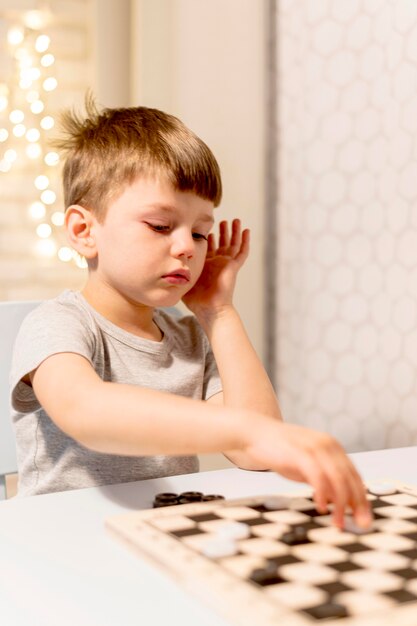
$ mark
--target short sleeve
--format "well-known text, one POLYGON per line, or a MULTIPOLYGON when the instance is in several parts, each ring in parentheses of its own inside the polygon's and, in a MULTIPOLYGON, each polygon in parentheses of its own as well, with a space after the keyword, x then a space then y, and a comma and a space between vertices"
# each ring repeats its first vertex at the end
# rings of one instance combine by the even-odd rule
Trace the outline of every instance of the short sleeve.
POLYGON ((20 328, 15 342, 10 375, 11 401, 12 407, 17 411, 24 413, 32 412, 38 410, 40 406, 31 386, 23 382, 22 378, 35 369, 47 358, 55 354, 67 352, 79 354, 92 362, 95 346, 95 341, 93 332, 81 310, 74 306, 63 304, 54 299, 43 303, 31 312, 24 320, 20 328))

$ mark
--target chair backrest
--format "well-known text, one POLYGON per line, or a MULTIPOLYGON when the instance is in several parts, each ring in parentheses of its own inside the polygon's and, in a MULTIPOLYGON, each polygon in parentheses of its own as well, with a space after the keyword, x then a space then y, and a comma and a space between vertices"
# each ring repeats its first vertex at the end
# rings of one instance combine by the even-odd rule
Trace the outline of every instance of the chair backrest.
POLYGON ((5 475, 16 472, 17 468, 15 443, 10 416, 10 401, 9 376, 14 342, 18 331, 25 316, 41 302, 37 301, 17 301, 15 302, 0 302, 0 420, 0 500, 5 498, 5 475))

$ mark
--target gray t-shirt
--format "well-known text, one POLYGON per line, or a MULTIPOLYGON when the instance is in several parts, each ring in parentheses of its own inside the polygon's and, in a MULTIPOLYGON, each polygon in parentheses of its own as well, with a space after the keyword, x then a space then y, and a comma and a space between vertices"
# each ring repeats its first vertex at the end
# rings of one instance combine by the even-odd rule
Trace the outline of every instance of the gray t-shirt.
POLYGON ((31 495, 94 486, 119 483, 199 471, 197 456, 153 456, 133 457, 94 452, 84 447, 57 427, 40 405, 31 386, 23 382, 22 378, 37 367, 48 357, 56 353, 69 352, 80 354, 89 360, 102 380, 134 385, 155 389, 205 401, 222 389, 214 358, 207 338, 194 316, 175 317, 162 310, 155 310, 154 319, 164 336, 161 343, 141 338, 118 327, 95 311, 87 302, 81 293, 67 290, 57 298, 43 302, 25 318, 15 343, 10 382, 14 425, 16 437, 19 478, 19 495, 31 495))

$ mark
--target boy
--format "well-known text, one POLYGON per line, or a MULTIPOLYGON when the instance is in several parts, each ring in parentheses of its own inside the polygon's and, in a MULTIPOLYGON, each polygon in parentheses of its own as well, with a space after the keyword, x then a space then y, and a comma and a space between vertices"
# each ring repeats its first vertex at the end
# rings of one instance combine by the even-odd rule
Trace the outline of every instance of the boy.
POLYGON ((71 245, 87 259, 89 274, 83 292, 65 292, 54 300, 47 301, 27 317, 17 338, 11 381, 19 466, 19 492, 25 495, 198 471, 195 454, 221 451, 242 469, 274 470, 291 479, 308 482, 314 487, 317 506, 324 511, 328 502, 334 503, 334 522, 341 527, 346 506, 352 506, 358 525, 370 524, 370 513, 361 479, 338 443, 328 436, 297 426, 283 424, 276 397, 266 374, 249 341, 232 299, 237 274, 249 254, 249 230, 242 230, 238 219, 220 224, 218 243, 212 233, 213 211, 222 198, 219 167, 209 148, 177 119, 158 110, 141 107, 98 111, 89 99, 86 120, 68 112, 63 119, 67 137, 59 143, 67 154, 63 174, 66 211, 65 223, 71 245), (181 299, 194 315, 176 319, 158 308, 176 305, 181 299))

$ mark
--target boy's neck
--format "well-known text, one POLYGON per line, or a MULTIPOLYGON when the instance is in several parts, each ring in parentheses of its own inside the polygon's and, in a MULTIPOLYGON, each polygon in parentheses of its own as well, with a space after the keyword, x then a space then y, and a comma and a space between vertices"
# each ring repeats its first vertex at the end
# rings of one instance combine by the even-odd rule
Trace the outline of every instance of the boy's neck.
POLYGON ((153 315, 154 309, 144 305, 133 303, 125 299, 118 293, 105 286, 101 285, 99 290, 95 288, 88 280, 81 292, 86 301, 101 315, 117 326, 128 332, 140 337, 158 342, 162 340, 163 336, 162 332, 153 320, 153 315))

